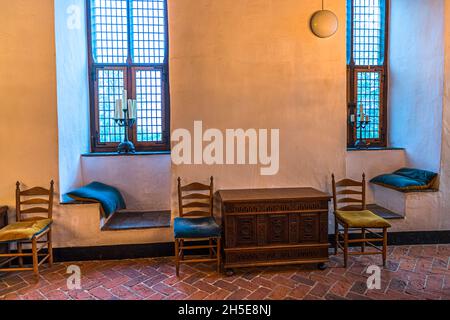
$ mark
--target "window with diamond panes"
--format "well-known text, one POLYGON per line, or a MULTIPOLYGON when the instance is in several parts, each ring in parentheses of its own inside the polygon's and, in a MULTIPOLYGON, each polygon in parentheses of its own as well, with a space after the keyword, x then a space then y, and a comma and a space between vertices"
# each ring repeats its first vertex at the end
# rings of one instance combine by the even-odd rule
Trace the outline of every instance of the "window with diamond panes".
POLYGON ((349 147, 353 147, 358 140, 364 140, 368 146, 382 147, 387 145, 386 137, 387 115, 387 88, 386 77, 387 67, 386 46, 388 35, 388 25, 387 20, 389 5, 389 0, 347 0, 348 23, 347 30, 348 59, 349 121, 349 137, 348 141, 349 147), (369 123, 360 123, 365 116, 369 117, 369 123), (363 116, 360 115, 363 110, 363 116))
POLYGON ((89 65, 91 77, 91 126, 92 148, 94 152, 106 152, 115 151, 118 144, 124 140, 124 129, 118 126, 114 119, 115 103, 121 96, 124 89, 128 91, 128 98, 137 101, 137 116, 136 123, 130 131, 128 139, 136 145, 137 151, 153 151, 169 150, 169 107, 168 86, 167 13, 166 0, 87 0, 89 21, 88 35, 89 43, 89 65))

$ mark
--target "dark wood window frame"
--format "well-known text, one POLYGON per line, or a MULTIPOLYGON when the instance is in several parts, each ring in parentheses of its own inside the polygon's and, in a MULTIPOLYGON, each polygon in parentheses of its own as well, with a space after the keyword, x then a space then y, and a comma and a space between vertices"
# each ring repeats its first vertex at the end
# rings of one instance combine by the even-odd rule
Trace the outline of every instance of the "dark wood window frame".
MULTIPOLYGON (((161 72, 162 78, 162 137, 161 141, 155 142, 139 142, 137 138, 136 124, 129 131, 128 139, 134 143, 137 152, 155 152, 170 151, 170 103, 169 70, 169 44, 168 15, 167 0, 164 0, 165 22, 165 51, 164 63, 157 64, 145 63, 133 63, 132 59, 130 29, 132 24, 130 14, 128 17, 128 55, 126 64, 116 63, 96 63, 94 59, 91 26, 91 0, 86 0, 86 5, 88 53, 89 86, 90 98, 90 130, 91 152, 96 153, 105 153, 116 152, 119 143, 101 143, 99 137, 99 114, 97 93, 98 83, 97 84, 99 70, 106 70, 120 69, 124 71, 124 85, 128 91, 128 97, 131 99, 136 99, 136 71, 157 70, 161 72)), ((130 12, 130 5, 131 0, 127 0, 128 12, 130 12)))
POLYGON ((348 35, 347 40, 349 43, 348 52, 347 75, 347 95, 348 117, 347 142, 348 148, 354 148, 358 139, 357 134, 357 121, 351 121, 358 116, 357 95, 358 95, 357 80, 358 73, 363 72, 378 72, 380 75, 380 104, 379 139, 364 139, 368 142, 369 148, 384 148, 388 147, 388 140, 387 136, 388 124, 388 90, 389 42, 390 0, 385 0, 385 30, 384 58, 383 65, 376 66, 360 65, 356 65, 354 60, 353 33, 354 35, 353 25, 354 11, 353 0, 348 0, 347 10, 351 10, 350 18, 347 22, 348 24, 347 28, 348 35))

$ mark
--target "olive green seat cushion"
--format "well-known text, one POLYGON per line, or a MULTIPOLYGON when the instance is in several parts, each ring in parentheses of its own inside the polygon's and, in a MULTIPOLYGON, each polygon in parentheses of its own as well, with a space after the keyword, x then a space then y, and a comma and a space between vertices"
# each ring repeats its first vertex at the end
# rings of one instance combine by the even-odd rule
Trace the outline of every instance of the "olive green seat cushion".
POLYGON ((368 210, 362 211, 339 211, 339 209, 336 213, 337 218, 351 228, 388 228, 392 226, 384 219, 375 214, 368 210))
POLYGON ((8 225, 0 230, 0 242, 6 242, 25 241, 32 240, 36 236, 42 233, 47 230, 52 223, 52 219, 38 219, 34 220, 30 220, 13 223, 8 225))

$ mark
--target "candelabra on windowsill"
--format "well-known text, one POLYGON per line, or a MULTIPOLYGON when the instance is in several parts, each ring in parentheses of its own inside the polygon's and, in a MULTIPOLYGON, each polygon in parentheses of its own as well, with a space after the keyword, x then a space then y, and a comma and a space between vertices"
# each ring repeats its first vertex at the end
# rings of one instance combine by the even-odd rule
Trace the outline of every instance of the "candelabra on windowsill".
POLYGON ((136 101, 127 98, 127 91, 123 90, 123 98, 116 101, 115 115, 114 120, 118 126, 124 128, 124 141, 118 145, 118 154, 127 154, 136 152, 133 142, 129 141, 129 131, 136 123, 136 112, 137 110, 136 105, 136 101))
POLYGON ((370 124, 370 120, 367 116, 363 118, 365 119, 364 120, 360 120, 359 123, 356 124, 356 129, 359 130, 359 139, 356 141, 355 146, 356 149, 368 149, 369 147, 369 145, 365 139, 363 139, 363 130, 370 124))
POLYGON ((367 141, 368 140, 363 139, 363 131, 371 122, 371 120, 369 116, 364 113, 364 106, 361 104, 359 108, 359 116, 356 110, 357 109, 356 104, 351 104, 350 107, 351 112, 351 116, 350 121, 354 124, 356 131, 359 131, 359 138, 355 143, 355 148, 360 150, 363 149, 368 149, 370 145, 367 141), (358 121, 355 120, 358 115, 360 120, 358 121))

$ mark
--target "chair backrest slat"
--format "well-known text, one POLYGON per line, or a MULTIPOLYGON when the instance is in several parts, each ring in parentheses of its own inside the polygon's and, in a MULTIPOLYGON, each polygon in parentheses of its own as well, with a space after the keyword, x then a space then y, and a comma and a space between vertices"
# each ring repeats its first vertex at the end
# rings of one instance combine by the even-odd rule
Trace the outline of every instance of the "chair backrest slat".
POLYGON ((361 191, 351 190, 342 190, 337 192, 337 195, 362 195, 362 192, 361 191))
POLYGON ((344 179, 336 183, 336 187, 361 187, 362 185, 362 183, 357 181, 348 179, 344 179))
POLYGON ((184 186, 182 186, 181 182, 181 178, 178 178, 178 191, 179 209, 180 217, 204 217, 213 216, 213 176, 210 179, 210 185, 207 185, 200 183, 195 182, 184 186))
POLYGON ((22 221, 24 215, 29 215, 42 213, 46 214, 45 218, 52 218, 53 205, 54 187, 54 183, 55 182, 51 181, 49 190, 41 187, 34 187, 30 189, 24 190, 20 190, 20 182, 16 182, 16 217, 17 221, 22 221), (37 198, 31 198, 33 197, 39 197, 37 198))
POLYGON ((202 199, 206 200, 210 198, 209 195, 203 194, 193 193, 195 194, 189 194, 182 197, 183 200, 198 200, 202 199))
POLYGON ((180 217, 210 217, 211 215, 209 211, 201 211, 198 210, 194 211, 184 212, 182 216, 180 217))
POLYGON ((183 192, 200 191, 209 191, 211 186, 199 183, 191 183, 191 184, 184 186, 181 187, 181 191, 183 192))
POLYGON ((208 203, 194 202, 193 202, 183 205, 183 208, 209 208, 210 206, 210 204, 208 203))
POLYGON ((339 204, 345 204, 349 205, 356 204, 361 204, 360 210, 366 210, 366 178, 364 173, 361 182, 349 179, 346 179, 336 182, 334 173, 332 176, 333 202, 335 211, 339 210, 346 207, 339 207, 339 204), (361 188, 361 191, 355 190, 357 187, 361 188), (350 198, 349 195, 355 196, 350 198), (356 196, 360 195, 360 198, 356 197, 356 196), (352 189, 346 189, 350 187, 352 189))
POLYGON ((34 208, 26 209, 21 209, 21 214, 26 214, 43 213, 48 213, 48 208, 36 207, 32 207, 34 208))
POLYGON ((32 199, 21 201, 20 204, 23 205, 34 205, 45 204, 49 204, 49 201, 45 199, 35 198, 36 199, 32 199))

